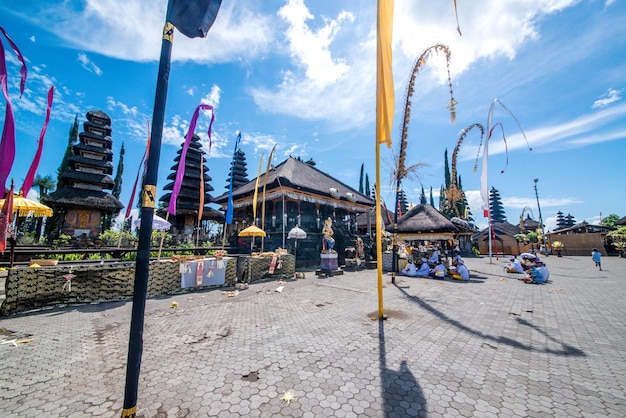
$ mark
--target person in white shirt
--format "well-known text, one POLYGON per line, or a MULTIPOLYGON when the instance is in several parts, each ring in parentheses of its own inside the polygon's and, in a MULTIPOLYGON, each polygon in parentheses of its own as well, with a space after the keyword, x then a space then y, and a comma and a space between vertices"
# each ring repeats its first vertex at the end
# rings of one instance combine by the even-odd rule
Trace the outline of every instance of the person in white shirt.
POLYGON ((430 268, 429 266, 426 258, 421 258, 422 263, 419 268, 416 272, 415 276, 418 277, 429 277, 430 273, 430 268))
POLYGON ((461 276, 462 280, 467 281, 471 280, 470 279, 468 270, 464 263, 458 264, 456 268, 457 274, 461 276))
POLYGON ((435 246, 432 254, 428 260, 428 263, 434 265, 440 264, 439 263, 439 252, 437 248, 435 246))
POLYGON ((446 275, 446 269, 443 263, 444 262, 439 262, 434 268, 431 274, 433 278, 440 279, 444 279, 446 275))
POLYGON ((412 260, 408 262, 407 266, 403 269, 402 270, 402 275, 415 277, 417 270, 415 265, 413 261, 412 260))
POLYGON ((506 272, 511 273, 524 273, 524 269, 519 259, 518 259, 514 256, 513 255, 510 259, 510 263, 509 264, 506 268, 506 272))

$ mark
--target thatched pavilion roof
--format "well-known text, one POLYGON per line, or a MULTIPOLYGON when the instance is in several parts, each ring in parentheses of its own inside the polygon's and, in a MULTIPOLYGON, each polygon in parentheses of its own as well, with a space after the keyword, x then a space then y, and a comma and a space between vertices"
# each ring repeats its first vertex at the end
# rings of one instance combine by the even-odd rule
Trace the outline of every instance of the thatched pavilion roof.
POLYGON ((445 216, 429 204, 420 204, 415 206, 399 219, 396 232, 405 239, 410 240, 429 240, 452 239, 454 235, 458 230, 456 226, 445 216))
MULTIPOLYGON (((266 189, 266 200, 277 199, 285 194, 289 197, 300 200, 332 205, 358 211, 366 211, 374 203, 371 199, 331 176, 306 163, 290 157, 269 172, 266 189), (330 189, 336 189, 339 194, 338 199, 330 194, 330 189), (350 201, 347 197, 348 192, 354 197, 354 201, 350 201)), ((256 177, 233 191, 234 208, 250 205, 255 191, 256 177)), ((223 205, 227 205, 228 191, 222 195, 216 198, 214 202, 223 205)), ((259 199, 261 198, 261 194, 265 180, 265 173, 262 173, 259 182, 259 199)))
POLYGON ((73 188, 63 187, 47 195, 42 196, 42 201, 53 208, 70 207, 97 209, 107 212, 119 212, 124 206, 119 200, 109 193, 102 191, 87 189, 73 188))

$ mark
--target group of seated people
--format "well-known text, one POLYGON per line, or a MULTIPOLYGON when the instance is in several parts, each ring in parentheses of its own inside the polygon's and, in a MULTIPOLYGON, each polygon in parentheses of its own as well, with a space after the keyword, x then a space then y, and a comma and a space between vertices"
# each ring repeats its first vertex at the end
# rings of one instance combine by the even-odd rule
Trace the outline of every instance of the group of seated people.
POLYGON ((469 281, 469 272, 461 256, 459 251, 455 251, 455 255, 452 261, 452 265, 450 268, 446 268, 444 261, 439 258, 438 250, 435 248, 430 258, 422 257, 419 261, 419 269, 416 265, 415 261, 411 258, 410 258, 406 267, 401 271, 402 275, 413 277, 430 277, 439 279, 443 279, 447 276, 457 280, 469 281))
POLYGON ((524 274, 526 275, 518 280, 523 281, 526 283, 539 284, 543 284, 547 282, 549 278, 549 271, 541 259, 536 255, 528 253, 522 253, 519 258, 515 256, 510 257, 510 262, 505 269, 507 273, 515 273, 524 274))

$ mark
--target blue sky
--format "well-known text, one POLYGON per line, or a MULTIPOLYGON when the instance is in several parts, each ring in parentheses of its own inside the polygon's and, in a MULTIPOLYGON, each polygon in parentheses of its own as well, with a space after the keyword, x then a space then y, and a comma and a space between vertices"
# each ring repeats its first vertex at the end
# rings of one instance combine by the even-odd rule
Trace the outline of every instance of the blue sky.
MULTIPOLYGON (((462 37, 457 33, 453 1, 395 0, 393 55, 396 106, 391 149, 381 147, 381 195, 391 208, 394 196, 391 180, 391 162, 398 149, 405 91, 414 61, 427 48, 439 42, 450 47, 454 97, 458 100, 456 124, 452 125, 446 107, 449 97, 444 55, 433 55, 417 76, 409 129, 407 164, 426 163, 417 180, 403 182, 409 201, 418 202, 422 184, 427 194, 432 186, 436 203, 444 177, 443 158, 446 148, 451 158, 461 130, 477 122, 486 126, 489 107, 496 97, 519 119, 532 149, 528 147, 515 122, 502 107, 496 107, 492 120, 503 124, 508 150, 508 159, 499 133, 489 142, 489 185, 499 190, 509 222, 517 223, 525 206, 539 219, 533 181, 536 177, 543 220, 553 230, 557 211, 594 223, 607 214, 626 215, 626 101, 626 3, 616 0, 457 1, 462 37)), ((375 1, 362 0, 313 1, 309 0, 262 1, 225 1, 207 38, 189 39, 175 32, 157 192, 160 197, 196 105, 206 102, 216 107, 212 149, 208 161, 215 197, 224 192, 237 131, 242 131, 242 149, 246 154, 249 178, 255 178, 261 155, 277 144, 276 164, 291 155, 315 160, 319 169, 358 189, 361 163, 373 184, 375 180, 375 1)), ((29 75, 24 96, 19 100, 19 65, 8 44, 4 41, 17 129, 17 157, 10 176, 21 186, 37 147, 37 140, 44 119, 46 91, 55 85, 53 108, 38 175, 56 175, 76 113, 82 126, 87 110, 104 110, 112 119, 115 168, 123 142, 126 150, 121 202, 127 204, 146 140, 146 120, 151 120, 166 1, 128 0, 19 1, 0 2, 0 22, 27 59, 29 75)), ((457 167, 478 227, 485 227, 479 195, 481 162, 473 173, 480 137, 474 128, 461 145, 457 167)), ((209 114, 200 117, 196 132, 205 140, 209 114)), ((5 104, 2 100, 0 117, 3 124, 5 104)))

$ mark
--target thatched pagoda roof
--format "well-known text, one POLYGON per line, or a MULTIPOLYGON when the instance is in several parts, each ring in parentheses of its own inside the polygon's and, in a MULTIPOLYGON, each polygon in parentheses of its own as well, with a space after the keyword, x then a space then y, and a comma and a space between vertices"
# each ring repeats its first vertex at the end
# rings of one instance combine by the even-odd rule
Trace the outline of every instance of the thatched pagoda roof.
POLYGON ((113 157, 113 150, 87 144, 81 143, 77 144, 73 145, 74 155, 80 154, 81 150, 103 155, 108 161, 112 161, 113 157))
MULTIPOLYGON (((519 225, 515 225, 508 222, 493 222, 493 232, 497 235, 507 235, 513 237, 517 234, 523 233, 519 225)), ((485 228, 472 237, 477 240, 482 237, 488 235, 489 231, 489 228, 485 228)))
POLYGON ((42 195, 42 200, 46 204, 54 208, 69 207, 96 209, 107 212, 119 212, 124 206, 119 200, 109 193, 102 191, 87 189, 73 188, 63 187, 47 195, 42 195))
POLYGON ((113 174, 113 166, 111 162, 104 160, 100 160, 92 158, 85 157, 80 155, 73 155, 69 157, 68 161, 72 167, 75 167, 75 164, 81 164, 87 166, 93 166, 97 167, 102 168, 105 174, 113 174))
POLYGON ((78 171, 74 170, 68 170, 63 173, 62 178, 73 183, 79 182, 98 185, 105 189, 112 189, 114 186, 114 180, 109 176, 105 174, 94 173, 78 171))
POLYGON ((405 239, 410 240, 429 240, 452 239, 454 234, 458 232, 458 228, 449 219, 436 209, 428 204, 420 204, 415 206, 399 219, 396 232, 405 239))
MULTIPOLYGON (((306 163, 290 157, 270 171, 267 179, 266 194, 266 199, 270 200, 282 197, 283 193, 289 197, 294 199, 333 205, 359 211, 365 211, 374 203, 371 199, 331 176, 306 163), (332 196, 330 190, 336 190, 339 197, 332 196), (354 197, 354 201, 347 199, 347 193, 354 197)), ((256 177, 233 191, 234 207, 241 207, 251 205, 256 185, 256 177)), ((214 202, 226 206, 228 199, 228 191, 222 195, 216 198, 214 202)), ((259 178, 259 200, 261 197, 261 193, 265 179, 265 173, 259 178)))

